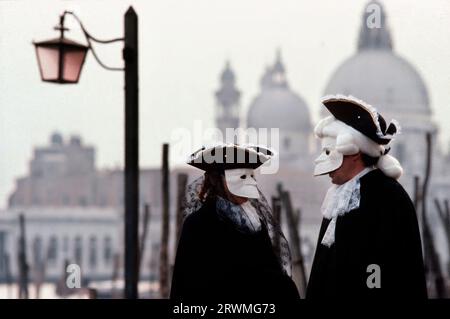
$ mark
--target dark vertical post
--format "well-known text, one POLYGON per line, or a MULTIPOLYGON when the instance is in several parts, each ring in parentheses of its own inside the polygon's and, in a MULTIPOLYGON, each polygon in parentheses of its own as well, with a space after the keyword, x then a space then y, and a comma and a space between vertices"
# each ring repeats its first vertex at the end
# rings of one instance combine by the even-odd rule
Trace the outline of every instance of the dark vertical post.
POLYGON ((306 294, 307 281, 302 252, 301 249, 301 239, 299 231, 299 227, 297 223, 298 220, 295 216, 294 210, 291 203, 290 194, 288 191, 284 191, 281 183, 277 185, 279 196, 283 205, 286 216, 289 233, 292 256, 292 277, 299 291, 301 298, 305 298, 306 294))
POLYGON ((139 279, 141 273, 142 265, 144 258, 144 254, 146 246, 147 236, 149 226, 150 222, 150 206, 147 202, 144 206, 144 214, 142 224, 142 229, 140 241, 139 263, 139 279))
POLYGON ((12 279, 11 270, 10 260, 10 256, 7 252, 4 257, 5 259, 5 282, 7 286, 7 299, 11 299, 12 297, 12 283, 13 283, 12 279))
POLYGON ((169 283, 169 272, 168 253, 169 231, 169 162, 169 144, 163 144, 162 167, 162 207, 161 240, 160 263, 160 294, 161 298, 167 298, 169 291, 168 287, 169 283))
POLYGON ((119 277, 120 261, 120 254, 116 252, 113 256, 113 266, 112 279, 111 298, 114 299, 123 298, 123 296, 119 294, 117 287, 117 282, 119 277))
MULTIPOLYGON (((179 173, 177 176, 177 206, 176 210, 175 229, 175 238, 173 246, 173 256, 176 256, 179 241, 181 234, 184 216, 184 202, 186 194, 186 189, 187 185, 188 175, 184 173, 179 173)), ((174 266, 173 262, 170 265, 170 278, 172 278, 174 266)))
POLYGON ((124 176, 125 210, 125 298, 130 299, 134 299, 138 298, 138 289, 137 291, 139 256, 138 227, 139 215, 138 213, 139 207, 139 131, 138 127, 139 121, 138 111, 139 107, 138 100, 138 18, 136 13, 131 6, 125 14, 124 21, 125 44, 123 54, 125 65, 125 172, 124 176))
MULTIPOLYGON (((444 200, 443 202, 443 206, 442 208, 439 201, 436 197, 434 201, 434 202, 444 230, 447 240, 447 245, 449 256, 450 254, 450 209, 448 204, 448 200, 444 200)), ((447 266, 448 277, 449 275, 450 277, 450 261, 448 261, 447 266)))
POLYGON ((414 204, 416 211, 417 218, 419 219, 418 213, 419 211, 419 205, 421 198, 421 192, 420 181, 420 177, 416 175, 415 177, 414 175, 414 204))
POLYGON ((29 269, 28 264, 26 258, 26 246, 25 223, 25 218, 23 214, 19 214, 19 225, 20 229, 18 261, 19 261, 19 298, 28 299, 28 275, 29 269))
POLYGON ((426 158, 426 168, 424 182, 422 186, 422 191, 421 195, 422 203, 422 217, 424 248, 425 265, 427 274, 429 277, 430 271, 434 281, 434 287, 436 291, 436 298, 445 298, 446 293, 445 290, 445 285, 440 264, 438 252, 436 250, 433 239, 432 231, 429 226, 427 212, 427 200, 429 181, 431 175, 432 153, 432 135, 428 132, 426 135, 426 143, 427 149, 426 158))
MULTIPOLYGON (((272 204, 273 217, 277 225, 281 228, 281 222, 282 224, 281 217, 281 201, 279 197, 277 197, 273 196, 271 200, 272 204)), ((275 236, 275 240, 276 254, 279 259, 280 257, 280 232, 276 232, 275 236)))
POLYGON ((68 259, 65 259, 64 261, 62 274, 60 279, 56 287, 56 293, 60 296, 66 296, 70 294, 70 290, 67 286, 67 281, 68 275, 67 268, 70 263, 68 259))
MULTIPOLYGON (((59 46, 59 50, 58 55, 59 53, 58 70, 58 82, 60 83, 64 83, 63 79, 64 65, 64 51, 63 46, 59 46)), ((64 37, 64 33, 65 29, 64 26, 65 14, 62 14, 60 17, 60 27, 59 25, 60 33, 60 39, 63 39, 64 37)))
MULTIPOLYGON (((446 227, 447 241, 448 255, 449 257, 447 265, 448 276, 450 279, 450 208, 449 201, 446 199, 444 202, 445 213, 447 218, 446 227)), ((449 295, 450 293, 450 288, 449 290, 449 295)))
MULTIPOLYGON (((446 199, 444 202, 445 213, 447 218, 446 227, 447 241, 448 255, 449 257, 447 265, 448 276, 450 279, 450 208, 449 201, 446 199)), ((450 288, 449 290, 449 295, 450 293, 450 288)))
POLYGON ((188 175, 184 173, 181 173, 177 175, 177 204, 176 227, 176 234, 175 247, 174 252, 176 252, 177 245, 181 234, 181 232, 183 221, 183 213, 184 209, 183 204, 185 196, 186 190, 187 185, 188 175))

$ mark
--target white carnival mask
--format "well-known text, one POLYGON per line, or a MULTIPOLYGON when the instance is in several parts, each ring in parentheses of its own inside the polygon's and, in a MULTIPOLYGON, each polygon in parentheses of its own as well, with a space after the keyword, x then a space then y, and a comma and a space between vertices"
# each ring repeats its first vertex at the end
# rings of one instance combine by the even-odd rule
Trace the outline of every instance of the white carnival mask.
POLYGON ((259 198, 259 193, 253 169, 233 169, 225 170, 225 180, 229 191, 234 195, 242 197, 251 198, 259 198))
POLYGON ((344 155, 336 150, 336 137, 326 137, 321 138, 322 151, 320 155, 315 160, 314 176, 324 175, 333 171, 339 168, 342 164, 344 155))

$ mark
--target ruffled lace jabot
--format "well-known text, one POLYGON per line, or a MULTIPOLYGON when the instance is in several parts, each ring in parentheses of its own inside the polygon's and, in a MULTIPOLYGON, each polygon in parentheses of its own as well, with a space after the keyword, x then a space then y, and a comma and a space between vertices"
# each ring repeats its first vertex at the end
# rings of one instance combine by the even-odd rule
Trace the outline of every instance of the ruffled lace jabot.
POLYGON ((334 243, 335 237, 335 230, 337 217, 345 214, 352 210, 359 208, 360 202, 360 178, 375 168, 365 168, 361 172, 345 183, 341 185, 332 185, 327 192, 321 208, 321 211, 325 219, 331 219, 321 243, 329 248, 334 243))

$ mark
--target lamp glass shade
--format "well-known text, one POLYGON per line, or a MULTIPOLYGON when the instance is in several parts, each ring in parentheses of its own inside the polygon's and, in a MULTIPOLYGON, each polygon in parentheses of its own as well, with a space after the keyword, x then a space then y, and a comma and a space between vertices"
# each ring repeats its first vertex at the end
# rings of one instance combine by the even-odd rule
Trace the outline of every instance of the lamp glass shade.
POLYGON ((79 79, 88 49, 89 47, 64 38, 58 38, 51 40, 34 43, 42 81, 49 82, 61 83, 65 84, 70 83, 77 83, 79 79))

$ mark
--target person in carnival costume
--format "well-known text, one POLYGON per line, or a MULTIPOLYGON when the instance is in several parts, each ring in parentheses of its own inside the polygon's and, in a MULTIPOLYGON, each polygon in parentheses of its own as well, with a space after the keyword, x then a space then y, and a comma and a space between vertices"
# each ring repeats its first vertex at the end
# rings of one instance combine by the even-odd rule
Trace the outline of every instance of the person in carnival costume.
POLYGON ((291 278, 291 267, 289 247, 279 225, 274 221, 270 207, 257 186, 255 169, 270 160, 274 153, 267 148, 252 146, 241 146, 234 144, 224 144, 202 149, 192 154, 188 164, 204 171, 204 175, 188 186, 185 207, 185 218, 177 250, 170 295, 171 299, 192 300, 244 300, 282 300, 299 298, 297 289, 291 278), (280 248, 275 247, 276 235, 280 237, 280 248))
POLYGON ((418 299, 427 297, 420 234, 414 205, 407 193, 397 180, 403 173, 401 165, 394 157, 388 154, 393 140, 400 130, 399 124, 394 120, 388 124, 374 107, 353 97, 339 95, 326 97, 321 101, 332 115, 319 122, 315 128, 315 135, 321 140, 322 152, 315 162, 315 176, 329 174, 332 184, 326 195, 321 208, 323 218, 307 290, 307 299, 331 298, 407 298, 418 299))

